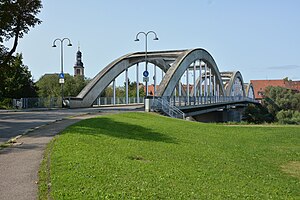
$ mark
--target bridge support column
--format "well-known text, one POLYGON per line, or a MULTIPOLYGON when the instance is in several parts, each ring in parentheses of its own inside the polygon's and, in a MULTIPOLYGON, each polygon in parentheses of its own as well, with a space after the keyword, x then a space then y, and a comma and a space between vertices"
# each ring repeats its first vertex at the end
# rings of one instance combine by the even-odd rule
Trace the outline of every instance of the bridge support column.
POLYGON ((237 122, 241 122, 242 120, 243 113, 245 109, 246 108, 241 107, 239 108, 231 109, 227 109, 223 111, 224 113, 224 118, 225 120, 223 121, 227 122, 232 121, 237 122))
POLYGON ((186 72, 186 93, 187 101, 187 105, 190 105, 190 101, 189 97, 190 93, 189 88, 189 69, 187 69, 186 72))
POLYGON ((182 87, 181 80, 179 80, 178 83, 178 94, 179 102, 179 106, 181 106, 181 101, 182 91, 182 87))
POLYGON ((203 61, 199 60, 199 71, 200 69, 199 74, 199 99, 201 105, 202 103, 202 92, 203 94, 202 87, 202 62, 203 61))
POLYGON ((204 98, 204 103, 207 103, 207 65, 205 62, 205 73, 204 71, 205 75, 204 92, 204 94, 205 100, 204 98))
POLYGON ((153 98, 155 96, 156 92, 156 65, 154 65, 154 69, 152 70, 154 70, 154 74, 153 78, 154 82, 154 91, 153 98))
POLYGON ((137 103, 140 103, 139 96, 139 63, 137 63, 136 68, 136 93, 137 103))
POLYGON ((196 96, 197 92, 196 81, 196 61, 194 61, 193 66, 193 84, 194 92, 193 96, 194 100, 194 105, 196 105, 196 96))
POLYGON ((126 68, 125 73, 125 85, 126 89, 125 87, 126 98, 125 101, 127 105, 128 103, 128 68, 126 68))
POLYGON ((219 84, 217 84, 216 98, 216 101, 219 102, 219 94, 220 96, 219 89, 219 84))
POLYGON ((212 112, 199 115, 193 116, 194 119, 199 122, 224 122, 224 119, 223 112, 222 112, 214 111, 216 112, 212 112))
POLYGON ((209 70, 209 88, 210 102, 211 104, 212 92, 212 78, 211 67, 209 70))
POLYGON ((214 99, 214 103, 216 103, 216 77, 214 74, 213 79, 213 93, 214 99))
POLYGON ((113 105, 115 105, 116 101, 116 91, 115 78, 113 81, 113 105))

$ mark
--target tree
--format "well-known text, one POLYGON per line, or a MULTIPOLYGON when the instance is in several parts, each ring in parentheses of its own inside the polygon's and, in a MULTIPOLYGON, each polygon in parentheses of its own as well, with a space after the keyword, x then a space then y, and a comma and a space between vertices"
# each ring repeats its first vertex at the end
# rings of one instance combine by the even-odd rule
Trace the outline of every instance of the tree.
POLYGON ((263 101, 263 106, 267 108, 269 112, 274 118, 274 119, 280 123, 299 124, 300 101, 300 93, 295 93, 297 92, 290 89, 289 89, 281 87, 267 87, 265 91, 265 95, 266 97, 263 101))
MULTIPOLYGON (((136 87, 136 82, 130 82, 129 78, 128 80, 128 97, 135 97, 137 96, 136 87)), ((120 86, 116 87, 116 97, 125 97, 126 93, 125 95, 126 82, 124 82, 124 86, 120 86)), ((113 97, 113 88, 110 84, 101 94, 101 97, 113 97)), ((144 85, 143 84, 139 84, 139 95, 140 97, 144 97, 145 93, 144 89, 144 85)))
POLYGON ((246 121, 254 123, 272 122, 277 121, 283 124, 300 124, 300 94, 293 90, 281 87, 276 87, 270 86, 265 89, 265 97, 262 102, 262 106, 254 106, 256 107, 250 105, 245 111, 245 115, 244 116, 246 121))
POLYGON ((261 105, 257 105, 251 104, 245 109, 244 115, 244 119, 242 120, 249 122, 249 123, 253 123, 258 124, 267 122, 268 123, 274 121, 274 117, 273 115, 269 113, 267 108, 261 105))
POLYGON ((30 71, 29 71, 27 66, 23 64, 22 59, 22 54, 16 54, 18 55, 12 57, 11 61, 8 63, 10 67, 5 70, 1 71, 0 76, 0 100, 6 98, 10 98, 10 99, 14 98, 35 97, 36 95, 36 88, 32 80, 32 76, 30 71))
POLYGON ((65 96, 77 96, 81 91, 87 84, 89 81, 89 80, 84 78, 84 76, 74 76, 67 75, 64 87, 65 85, 65 96))
POLYGON ((58 74, 44 74, 36 83, 36 85, 38 89, 38 96, 41 97, 58 97, 62 94, 60 94, 60 89, 59 78, 58 74))
POLYGON ((267 87, 265 91, 265 95, 266 97, 263 102, 272 114, 275 114, 281 110, 296 110, 300 111, 299 109, 300 107, 300 95, 294 91, 290 89, 285 88, 281 87, 267 87))
POLYGON ((8 67, 8 63, 12 57, 13 54, 16 50, 18 44, 19 38, 21 38, 28 33, 31 27, 35 27, 36 25, 41 23, 41 20, 36 17, 42 7, 41 0, 0 0, 0 57, 0 68, 8 67), (1 44, 4 42, 9 40, 13 38, 13 44, 10 50, 1 44))
POLYGON ((300 112, 291 110, 281 110, 281 111, 277 113, 276 117, 277 117, 279 123, 284 124, 296 124, 300 125, 300 112))
MULTIPOLYGON (((46 74, 40 78, 37 82, 36 85, 38 89, 38 96, 41 97, 47 98, 56 97, 60 97, 61 95, 61 84, 59 84, 59 75, 57 74, 46 74)), ((64 97, 71 96, 77 96, 81 90, 85 87, 89 80, 84 78, 83 76, 76 76, 74 77, 68 74, 65 74, 64 93, 64 97)))

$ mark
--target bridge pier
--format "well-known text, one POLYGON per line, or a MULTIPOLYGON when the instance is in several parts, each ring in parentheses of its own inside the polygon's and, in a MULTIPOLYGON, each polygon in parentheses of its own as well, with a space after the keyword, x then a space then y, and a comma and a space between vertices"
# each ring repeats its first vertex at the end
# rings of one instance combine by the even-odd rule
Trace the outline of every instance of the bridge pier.
POLYGON ((216 111, 202 114, 198 115, 192 116, 193 119, 199 122, 231 122, 229 121, 236 122, 241 122, 243 114, 245 108, 237 108, 235 109, 225 109, 222 111, 216 111))

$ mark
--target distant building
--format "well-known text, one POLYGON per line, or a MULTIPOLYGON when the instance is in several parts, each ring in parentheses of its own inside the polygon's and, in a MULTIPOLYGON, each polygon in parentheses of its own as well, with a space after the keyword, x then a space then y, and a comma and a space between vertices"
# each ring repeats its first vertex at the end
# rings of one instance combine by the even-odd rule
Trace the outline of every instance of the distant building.
POLYGON ((78 50, 76 54, 76 62, 74 66, 74 76, 84 76, 84 68, 82 60, 82 54, 80 50, 80 47, 78 47, 78 50))
MULTIPOLYGON (((154 92, 154 84, 150 84, 152 85, 148 85, 148 94, 149 96, 153 96, 154 92)), ((187 86, 186 84, 182 84, 182 93, 186 94, 184 93, 186 93, 187 86)), ((192 91, 193 85, 189 84, 189 91, 192 91)), ((159 85, 156 85, 156 92, 158 91, 159 85)), ((146 86, 144 86, 144 90, 146 93, 146 86)))
POLYGON ((300 92, 300 81, 294 81, 283 79, 281 80, 251 80, 250 82, 252 83, 254 90, 255 98, 256 100, 260 100, 264 98, 265 90, 265 88, 269 86, 273 86, 275 87, 277 86, 293 90, 293 91, 300 92))
MULTIPOLYGON (((150 84, 152 85, 148 85, 148 95, 150 96, 154 96, 154 84, 150 84)), ((156 92, 158 89, 159 85, 156 85, 156 92)), ((144 90, 146 93, 146 86, 144 86, 144 90)))

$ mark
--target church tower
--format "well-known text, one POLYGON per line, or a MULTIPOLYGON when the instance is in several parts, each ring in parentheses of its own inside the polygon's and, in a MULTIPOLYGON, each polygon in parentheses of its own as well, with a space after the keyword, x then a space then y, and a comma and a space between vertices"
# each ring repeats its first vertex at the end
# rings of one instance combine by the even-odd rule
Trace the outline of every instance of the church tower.
POLYGON ((78 50, 76 56, 76 62, 74 66, 74 76, 84 76, 84 69, 82 59, 82 53, 80 52, 80 48, 78 45, 78 50))

